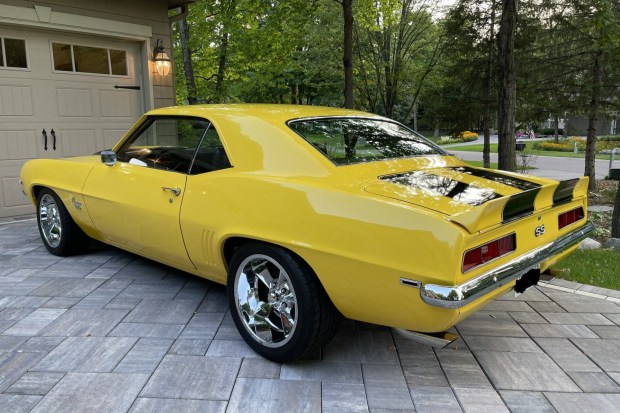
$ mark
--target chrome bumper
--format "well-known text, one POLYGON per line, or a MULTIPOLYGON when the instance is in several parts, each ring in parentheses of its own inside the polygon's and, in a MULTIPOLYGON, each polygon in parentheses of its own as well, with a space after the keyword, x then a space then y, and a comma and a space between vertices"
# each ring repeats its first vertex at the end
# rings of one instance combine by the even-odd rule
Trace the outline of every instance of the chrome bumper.
POLYGON ((431 305, 446 308, 460 308, 520 277, 527 272, 538 267, 544 261, 565 251, 585 239, 594 229, 593 223, 587 222, 585 225, 563 236, 552 242, 523 255, 508 263, 492 270, 460 285, 452 286, 447 286, 428 284, 421 287, 420 292, 422 300, 431 305))

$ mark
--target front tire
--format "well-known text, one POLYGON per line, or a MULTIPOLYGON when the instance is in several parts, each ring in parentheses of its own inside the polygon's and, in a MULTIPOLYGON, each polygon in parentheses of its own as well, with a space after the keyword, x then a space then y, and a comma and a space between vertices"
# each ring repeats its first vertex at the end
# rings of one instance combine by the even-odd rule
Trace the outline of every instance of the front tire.
POLYGON ((300 358, 323 346, 334 335, 339 319, 339 314, 327 296, 314 273, 305 262, 288 251, 272 245, 256 243, 242 245, 234 254, 229 267, 227 293, 232 316, 238 330, 245 342, 256 352, 264 357, 277 362, 285 362, 300 358))
POLYGON ((75 223, 62 202, 56 193, 48 188, 44 188, 39 193, 37 199, 37 216, 38 226, 41 238, 46 248, 51 254, 59 256, 67 256, 76 254, 83 251, 88 243, 89 238, 75 223))

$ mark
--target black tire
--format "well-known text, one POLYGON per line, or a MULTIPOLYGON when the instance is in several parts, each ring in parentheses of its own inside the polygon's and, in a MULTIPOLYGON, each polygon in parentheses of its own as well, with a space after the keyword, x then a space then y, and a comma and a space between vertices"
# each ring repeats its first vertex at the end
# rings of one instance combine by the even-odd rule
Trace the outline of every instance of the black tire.
POLYGON ((258 243, 249 243, 240 247, 234 254, 229 266, 227 292, 232 317, 239 332, 244 340, 255 352, 268 359, 278 362, 286 362, 301 358, 326 344, 333 337, 341 316, 328 297, 311 268, 300 258, 288 251, 273 245, 258 243))
POLYGON ((55 192, 47 188, 42 188, 37 197, 37 219, 40 236, 46 248, 51 254, 59 256, 68 256, 77 254, 84 251, 88 245, 89 238, 73 220, 67 210, 63 203, 55 192))

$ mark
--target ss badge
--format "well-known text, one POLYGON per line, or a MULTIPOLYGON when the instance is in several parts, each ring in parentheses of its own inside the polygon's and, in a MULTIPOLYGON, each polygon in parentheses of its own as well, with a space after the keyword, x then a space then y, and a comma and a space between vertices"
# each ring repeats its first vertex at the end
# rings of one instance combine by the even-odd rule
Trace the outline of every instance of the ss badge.
POLYGON ((536 237, 543 235, 545 231, 545 226, 544 224, 536 227, 534 232, 536 237))

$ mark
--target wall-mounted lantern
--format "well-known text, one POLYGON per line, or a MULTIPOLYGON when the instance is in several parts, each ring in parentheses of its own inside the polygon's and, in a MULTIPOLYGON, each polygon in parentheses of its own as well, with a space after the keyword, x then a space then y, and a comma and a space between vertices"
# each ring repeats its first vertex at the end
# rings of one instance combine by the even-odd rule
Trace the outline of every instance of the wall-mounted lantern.
POLYGON ((167 76, 170 72, 171 64, 171 60, 165 52, 164 49, 163 43, 161 39, 157 39, 156 46, 153 51, 153 59, 157 73, 161 76, 167 76))

